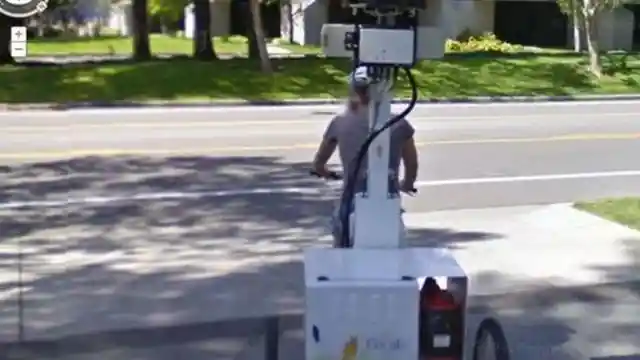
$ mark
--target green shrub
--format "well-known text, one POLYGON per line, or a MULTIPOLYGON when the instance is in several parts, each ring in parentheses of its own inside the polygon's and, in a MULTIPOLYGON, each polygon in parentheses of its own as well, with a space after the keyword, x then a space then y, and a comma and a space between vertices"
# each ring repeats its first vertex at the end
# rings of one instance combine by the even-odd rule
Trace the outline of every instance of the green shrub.
POLYGON ((487 32, 479 36, 469 36, 465 39, 459 35, 458 40, 448 39, 445 48, 446 52, 490 52, 509 53, 522 51, 524 46, 511 44, 498 39, 495 34, 487 32))

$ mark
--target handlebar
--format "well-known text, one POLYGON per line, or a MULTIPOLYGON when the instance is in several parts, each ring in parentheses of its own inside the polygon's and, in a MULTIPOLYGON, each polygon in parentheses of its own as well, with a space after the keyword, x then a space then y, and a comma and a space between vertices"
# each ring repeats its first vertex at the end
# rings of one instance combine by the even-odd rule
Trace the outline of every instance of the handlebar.
POLYGON ((402 191, 411 196, 413 196, 418 193, 418 190, 415 188, 413 188, 406 191, 402 191))
MULTIPOLYGON (((328 172, 327 175, 323 175, 318 172, 314 170, 310 170, 309 175, 329 180, 343 180, 343 175, 337 172, 331 171, 328 172)), ((407 194, 412 196, 416 194, 418 191, 415 187, 411 189, 406 191, 402 191, 407 194)))
POLYGON ((332 180, 342 180, 343 178, 342 174, 333 171, 329 171, 327 175, 323 175, 318 172, 314 170, 310 170, 310 175, 325 179, 332 180))

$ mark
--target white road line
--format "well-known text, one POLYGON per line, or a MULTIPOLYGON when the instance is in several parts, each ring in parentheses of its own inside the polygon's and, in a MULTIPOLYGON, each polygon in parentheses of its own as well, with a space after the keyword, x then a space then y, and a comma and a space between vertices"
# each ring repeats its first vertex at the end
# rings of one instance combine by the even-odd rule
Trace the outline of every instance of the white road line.
MULTIPOLYGON (((265 194, 292 194, 315 195, 327 194, 330 190, 323 188, 281 187, 272 187, 270 188, 255 188, 213 191, 173 192, 140 193, 132 195, 78 198, 62 200, 24 201, 13 201, 0 204, 0 210, 15 210, 31 208, 47 208, 64 207, 74 205, 96 205, 132 201, 155 201, 185 199, 218 198, 223 197, 246 196, 265 194)), ((554 181, 622 177, 640 177, 640 170, 626 171, 598 172, 587 173, 555 174, 508 177, 493 177, 422 181, 415 185, 419 188, 466 185, 473 185, 545 181, 554 181)), ((333 184, 329 187, 335 188, 333 184)))
POLYGON ((518 176, 508 177, 492 177, 457 179, 428 181, 419 183, 418 186, 423 187, 481 184, 502 183, 524 182, 543 181, 573 180, 578 179, 591 179, 600 178, 623 177, 633 177, 640 176, 640 170, 630 170, 628 171, 594 172, 586 173, 555 174, 541 175, 518 176))

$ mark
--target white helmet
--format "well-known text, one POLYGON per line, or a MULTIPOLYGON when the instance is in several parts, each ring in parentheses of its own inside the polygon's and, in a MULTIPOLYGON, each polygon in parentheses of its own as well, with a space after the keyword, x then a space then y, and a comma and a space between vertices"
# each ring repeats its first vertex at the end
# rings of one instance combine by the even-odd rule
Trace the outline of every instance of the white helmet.
POLYGON ((350 75, 349 84, 352 89, 360 87, 365 87, 371 84, 371 80, 368 75, 368 68, 365 66, 360 66, 354 70, 350 75))

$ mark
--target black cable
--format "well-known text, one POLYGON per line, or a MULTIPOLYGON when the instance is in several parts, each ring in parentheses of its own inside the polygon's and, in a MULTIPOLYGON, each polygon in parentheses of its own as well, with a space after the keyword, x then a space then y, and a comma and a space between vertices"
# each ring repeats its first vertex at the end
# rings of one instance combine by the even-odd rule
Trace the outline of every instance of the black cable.
POLYGON ((365 141, 360 148, 351 172, 346 178, 345 190, 341 196, 340 207, 341 236, 339 244, 341 248, 348 248, 353 246, 350 240, 350 216, 354 198, 356 185, 358 182, 358 177, 362 164, 370 146, 377 136, 407 116, 414 109, 418 96, 416 83, 410 69, 403 67, 404 70, 411 86, 412 93, 410 102, 406 109, 400 114, 391 119, 379 129, 372 132, 365 141))

